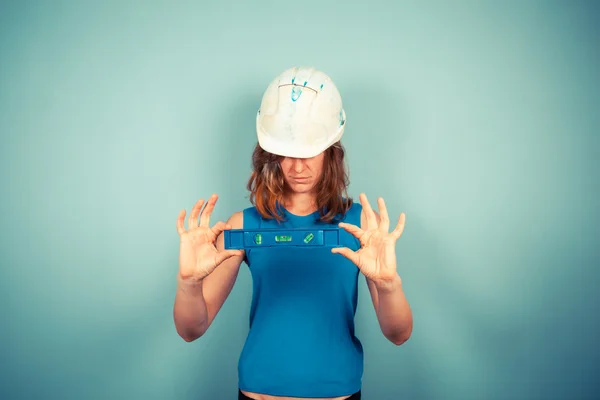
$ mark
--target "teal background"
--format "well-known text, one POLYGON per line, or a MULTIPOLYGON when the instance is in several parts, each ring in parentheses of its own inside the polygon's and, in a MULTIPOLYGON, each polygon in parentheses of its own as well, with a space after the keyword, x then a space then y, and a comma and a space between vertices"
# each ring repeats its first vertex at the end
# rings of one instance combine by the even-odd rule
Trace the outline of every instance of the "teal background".
POLYGON ((384 196, 393 219, 405 211, 408 225, 398 244, 399 271, 415 316, 413 337, 397 348, 380 333, 365 284, 361 288, 356 328, 366 351, 363 396, 367 400, 423 399, 598 399, 599 273, 598 163, 600 115, 599 2, 551 1, 464 1, 408 2, 376 0, 356 3, 329 1, 228 1, 201 2, 133 1, 126 2, 8 1, 0 2, 0 264, 0 399, 234 399, 237 388, 236 364, 247 330, 251 283, 245 264, 229 299, 205 336, 190 344, 178 337, 171 319, 178 259, 177 212, 216 191, 220 196, 213 223, 249 205, 245 188, 255 136, 254 119, 264 88, 282 70, 293 65, 313 65, 331 75, 342 93, 348 118, 345 139, 351 178, 350 195, 384 196))

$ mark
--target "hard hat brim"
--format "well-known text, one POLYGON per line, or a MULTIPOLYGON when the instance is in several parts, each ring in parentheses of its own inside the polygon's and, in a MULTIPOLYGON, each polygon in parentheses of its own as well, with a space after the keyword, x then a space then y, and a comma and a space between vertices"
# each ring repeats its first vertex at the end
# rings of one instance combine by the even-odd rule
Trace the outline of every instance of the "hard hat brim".
POLYGON ((340 140, 343 135, 345 127, 345 112, 344 115, 344 124, 340 126, 338 132, 327 141, 319 145, 311 144, 310 145, 297 143, 292 146, 288 143, 283 143, 273 139, 273 136, 266 133, 260 123, 260 115, 257 113, 256 127, 259 146, 264 150, 270 153, 284 157, 299 158, 311 158, 318 155, 335 143, 340 140))

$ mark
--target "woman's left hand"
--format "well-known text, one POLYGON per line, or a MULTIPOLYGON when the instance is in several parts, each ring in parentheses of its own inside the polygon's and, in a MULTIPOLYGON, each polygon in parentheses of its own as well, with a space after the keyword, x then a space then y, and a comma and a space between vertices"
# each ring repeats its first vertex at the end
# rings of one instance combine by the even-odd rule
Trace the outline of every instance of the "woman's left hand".
POLYGON ((401 212, 396 228, 389 234, 390 223, 388 213, 383 198, 379 198, 378 202, 380 218, 379 222, 365 195, 361 194, 360 199, 366 219, 366 230, 355 225, 341 222, 339 226, 347 231, 360 241, 361 247, 357 252, 345 247, 332 248, 332 252, 343 255, 355 264, 366 277, 372 281, 378 287, 388 287, 400 278, 397 271, 395 244, 402 234, 405 224, 405 214, 401 212))

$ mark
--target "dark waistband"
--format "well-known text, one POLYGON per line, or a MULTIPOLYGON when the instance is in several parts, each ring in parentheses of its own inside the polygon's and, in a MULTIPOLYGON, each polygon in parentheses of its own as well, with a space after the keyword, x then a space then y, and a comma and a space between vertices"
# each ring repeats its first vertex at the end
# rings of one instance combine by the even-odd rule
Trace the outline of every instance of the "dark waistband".
MULTIPOLYGON (((240 390, 238 390, 238 400, 256 400, 252 398, 247 396, 240 390)), ((361 392, 359 389, 359 391, 353 394, 345 400, 361 400, 361 392)))

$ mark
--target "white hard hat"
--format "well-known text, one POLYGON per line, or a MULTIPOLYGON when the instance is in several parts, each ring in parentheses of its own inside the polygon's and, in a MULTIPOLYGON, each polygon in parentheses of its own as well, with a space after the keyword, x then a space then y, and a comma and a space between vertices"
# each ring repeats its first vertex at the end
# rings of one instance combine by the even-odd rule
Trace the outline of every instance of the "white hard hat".
POLYGON ((259 144, 265 151, 278 155, 296 158, 311 158, 325 150, 341 138, 345 129, 346 117, 342 105, 342 101, 339 91, 329 76, 322 72, 310 67, 293 67, 284 71, 269 84, 263 96, 260 108, 257 114, 256 123, 257 135, 259 144))

